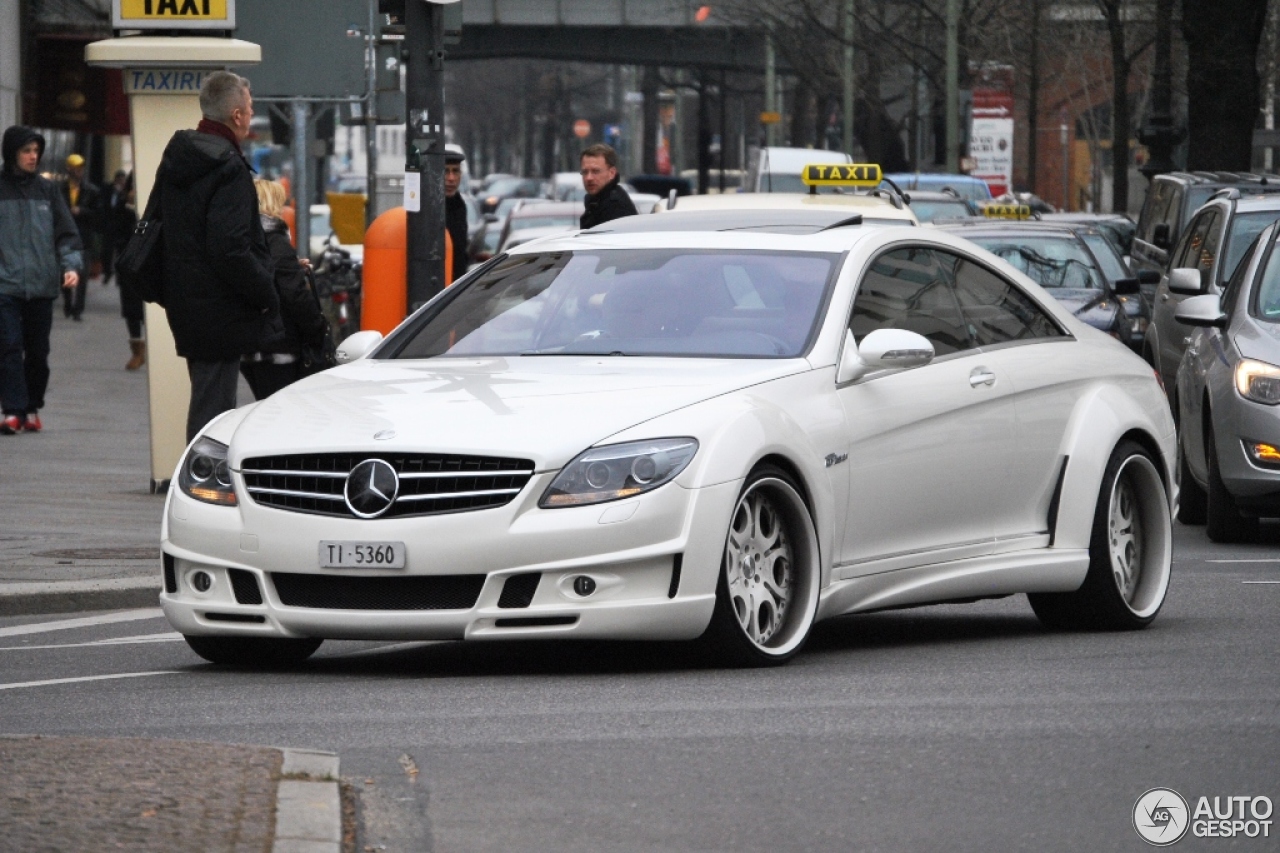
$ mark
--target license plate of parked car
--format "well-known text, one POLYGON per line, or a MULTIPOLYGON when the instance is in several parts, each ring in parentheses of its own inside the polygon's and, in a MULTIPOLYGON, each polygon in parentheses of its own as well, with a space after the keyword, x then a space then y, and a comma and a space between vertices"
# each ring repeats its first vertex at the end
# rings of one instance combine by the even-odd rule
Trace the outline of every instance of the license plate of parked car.
POLYGON ((404 568, 406 551, 404 542, 350 541, 326 541, 319 542, 319 563, 321 568, 404 568))

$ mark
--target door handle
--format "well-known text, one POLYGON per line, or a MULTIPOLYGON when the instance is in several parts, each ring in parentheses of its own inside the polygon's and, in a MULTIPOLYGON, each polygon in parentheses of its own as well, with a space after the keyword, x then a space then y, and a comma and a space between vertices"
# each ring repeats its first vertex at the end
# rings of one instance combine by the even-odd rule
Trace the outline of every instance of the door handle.
POLYGON ((969 382, 971 386, 975 388, 980 385, 993 386, 996 380, 995 373, 984 367, 976 367, 971 372, 969 376, 969 382))
POLYGON ((1169 301, 1170 297, 1169 293, 1165 293, 1161 295, 1161 302, 1165 302, 1169 301))

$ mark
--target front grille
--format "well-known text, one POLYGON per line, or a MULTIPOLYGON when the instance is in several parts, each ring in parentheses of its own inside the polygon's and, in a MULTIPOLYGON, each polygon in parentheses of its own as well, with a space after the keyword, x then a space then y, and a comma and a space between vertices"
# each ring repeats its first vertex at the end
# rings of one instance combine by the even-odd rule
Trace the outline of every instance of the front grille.
POLYGON ((457 575, 418 577, 364 577, 283 573, 272 573, 271 578, 281 603, 286 606, 325 609, 400 611, 441 610, 467 610, 475 605, 485 581, 486 575, 457 575))
POLYGON ((241 569, 227 569, 236 601, 240 604, 253 605, 263 605, 263 598, 255 576, 251 572, 241 569))
POLYGON ((343 495, 347 476, 354 467, 365 460, 380 459, 389 463, 398 473, 400 484, 396 501, 380 518, 433 515, 498 507, 507 504, 524 488, 534 472, 533 461, 496 457, 437 454, 375 454, 331 453, 250 458, 244 461, 242 471, 248 493, 255 503, 297 512, 355 518, 343 495))
POLYGON ((508 577, 504 583, 503 590, 498 601, 498 607, 505 609, 517 609, 529 607, 532 601, 541 577, 541 573, 525 573, 508 577))

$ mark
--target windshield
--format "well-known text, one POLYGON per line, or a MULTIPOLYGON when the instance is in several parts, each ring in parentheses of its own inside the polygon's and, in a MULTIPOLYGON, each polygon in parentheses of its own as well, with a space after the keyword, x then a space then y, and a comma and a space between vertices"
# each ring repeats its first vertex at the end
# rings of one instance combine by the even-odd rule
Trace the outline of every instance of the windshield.
POLYGON ((814 331, 840 256, 822 253, 634 249, 543 253, 511 257, 465 283, 426 321, 410 329, 395 358, 584 355, 791 358, 803 354, 814 331))
POLYGON ((1074 237, 1020 236, 968 236, 972 241, 1002 258, 1045 288, 1099 289, 1103 287, 1100 274, 1087 250, 1074 237))
POLYGON ((1230 279, 1241 260, 1256 237, 1270 224, 1280 218, 1280 210, 1236 214, 1231 222, 1225 261, 1220 270, 1219 280, 1224 282, 1230 279))
POLYGON ((1255 317, 1266 322, 1280 323, 1280 249, 1273 243, 1270 254, 1255 289, 1254 301, 1251 313, 1255 317))
POLYGON ((578 229, 580 222, 580 216, 572 213, 562 213, 553 215, 513 216, 510 223, 510 229, 512 233, 523 230, 537 228, 560 227, 567 229, 578 229))
POLYGON ((974 216, 970 208, 963 200, 947 201, 917 201, 913 199, 910 204, 910 208, 920 222, 931 222, 940 218, 969 217, 974 216))
POLYGON ((1100 232, 1085 232, 1080 235, 1094 256, 1108 280, 1112 282, 1122 279, 1131 278, 1132 274, 1116 251, 1113 243, 1100 232))

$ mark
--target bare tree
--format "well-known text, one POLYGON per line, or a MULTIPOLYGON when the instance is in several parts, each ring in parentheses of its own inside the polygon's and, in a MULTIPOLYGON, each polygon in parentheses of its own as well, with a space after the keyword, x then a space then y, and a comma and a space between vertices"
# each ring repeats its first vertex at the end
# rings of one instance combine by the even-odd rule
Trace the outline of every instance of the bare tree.
POLYGON ((1260 100, 1257 52, 1267 13, 1267 0, 1218 0, 1211 15, 1183 14, 1183 33, 1188 49, 1188 72, 1187 77, 1189 141, 1188 168, 1195 169, 1249 170, 1252 160, 1252 133, 1257 120, 1260 100))

